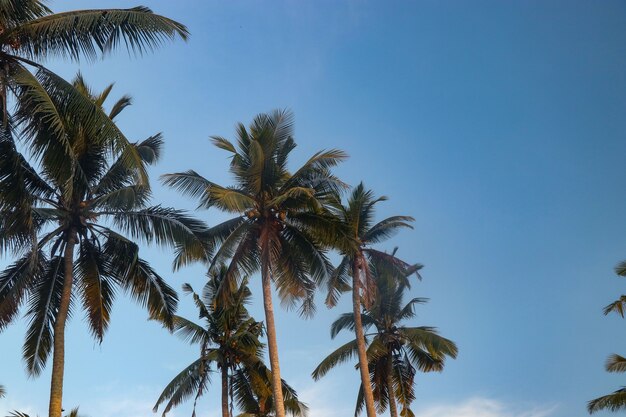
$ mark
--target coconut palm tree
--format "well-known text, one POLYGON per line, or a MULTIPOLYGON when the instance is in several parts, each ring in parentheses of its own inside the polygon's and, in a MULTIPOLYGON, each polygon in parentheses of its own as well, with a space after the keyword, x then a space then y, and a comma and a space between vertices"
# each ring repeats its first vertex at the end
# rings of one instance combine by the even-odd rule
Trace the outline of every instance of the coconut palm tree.
MULTIPOLYGON (((214 207, 237 216, 209 229, 209 244, 216 248, 212 265, 231 259, 226 276, 228 280, 260 271, 272 378, 273 393, 277 417, 285 417, 284 409, 271 287, 273 281, 283 303, 289 307, 302 300, 301 314, 311 314, 313 295, 317 283, 327 278, 330 265, 321 246, 322 239, 329 239, 333 229, 328 228, 323 208, 323 200, 341 187, 342 183, 330 173, 330 169, 346 157, 345 153, 337 150, 323 151, 315 154, 301 167, 293 172, 288 170, 288 158, 296 145, 293 136, 293 115, 287 111, 275 111, 270 114, 257 115, 247 131, 243 123, 237 126, 237 147, 222 137, 212 137, 214 145, 231 153, 230 173, 235 177, 235 186, 223 187, 206 179, 193 170, 163 176, 164 183, 188 195, 199 199, 201 208, 214 207)), ((193 260, 190 256, 181 255, 176 258, 176 267, 193 260)))
POLYGON ((215 296, 224 278, 226 267, 222 265, 219 271, 210 274, 201 296, 194 292, 190 284, 183 284, 183 291, 192 295, 199 312, 199 318, 203 321, 201 325, 180 316, 175 316, 173 322, 173 331, 189 342, 200 345, 200 356, 175 377, 167 386, 155 404, 154 411, 156 412, 161 404, 168 401, 163 413, 164 416, 173 408, 195 393, 195 400, 202 395, 206 388, 214 364, 221 376, 222 413, 224 417, 230 417, 229 398, 230 379, 233 371, 241 368, 248 370, 259 362, 262 345, 259 339, 262 334, 262 324, 250 317, 245 306, 252 296, 245 279, 238 288, 232 287, 227 291, 227 299, 224 303, 221 297, 215 296))
MULTIPOLYGON (((177 210, 158 206, 148 207, 150 189, 146 183, 140 182, 138 169, 130 169, 121 161, 124 153, 116 154, 103 131, 92 137, 79 119, 61 113, 68 134, 58 140, 66 143, 68 150, 64 159, 53 153, 36 155, 32 158, 33 164, 15 150, 12 141, 0 137, 1 145, 14 151, 10 154, 0 153, 0 167, 5 168, 17 163, 25 176, 19 179, 25 186, 28 198, 22 200, 22 205, 3 211, 0 217, 0 249, 20 257, 0 274, 0 331, 17 317, 23 303, 27 303, 28 327, 23 351, 28 373, 32 375, 40 374, 50 354, 53 355, 49 416, 61 417, 65 346, 64 332, 67 319, 79 302, 87 314, 87 322, 94 339, 101 341, 108 326, 112 304, 118 288, 123 290, 149 311, 150 315, 170 322, 177 303, 177 295, 140 255, 135 239, 166 245, 192 245, 206 226, 177 210)), ((154 164, 159 158, 162 141, 159 134, 132 145, 144 165, 154 164)), ((79 75, 73 86, 98 106, 102 106, 111 89, 99 94, 92 93, 79 75)), ((11 189, 15 176, 0 177, 0 199, 11 189)), ((45 141, 55 133, 43 122, 34 140, 45 141)), ((130 103, 127 97, 112 106, 111 119, 130 103)))
POLYGON ((354 326, 364 398, 368 417, 376 417, 373 392, 369 380, 369 373, 366 346, 361 318, 362 303, 368 308, 376 297, 376 286, 371 263, 376 262, 394 271, 394 275, 405 281, 405 285, 408 285, 407 277, 418 271, 419 265, 412 266, 396 257, 395 252, 391 254, 374 249, 372 245, 382 242, 402 228, 412 228, 410 223, 414 218, 407 216, 392 216, 374 224, 375 207, 377 203, 385 201, 386 197, 375 197, 372 191, 366 189, 362 183, 354 188, 345 206, 338 195, 330 199, 329 206, 336 219, 337 234, 334 245, 341 255, 342 259, 331 275, 328 284, 328 294, 325 303, 330 307, 335 306, 342 292, 352 289, 352 297, 354 326))
POLYGON ((177 36, 186 39, 188 35, 186 27, 170 19, 154 14, 150 9, 141 6, 129 9, 78 10, 54 14, 42 0, 7 0, 0 3, 0 103, 1 125, 4 130, 18 129, 24 140, 39 154, 55 152, 60 153, 68 152, 68 148, 55 140, 66 135, 64 116, 70 113, 84 121, 84 129, 104 130, 118 151, 125 150, 122 162, 142 173, 142 181, 148 180, 140 157, 123 134, 101 109, 67 82, 44 66, 41 62, 54 57, 68 58, 76 61, 83 57, 91 60, 123 46, 139 54, 153 49, 164 42, 177 36), (37 142, 35 133, 43 117, 56 134, 46 142, 37 142), (12 118, 9 110, 10 100, 15 102, 18 116, 12 118))
MULTIPOLYGON (((195 394, 195 401, 206 391, 213 365, 221 375, 221 404, 223 417, 231 417, 234 397, 243 409, 270 412, 274 410, 271 403, 271 376, 262 361, 262 344, 259 339, 262 335, 262 324, 251 318, 246 308, 252 297, 245 278, 238 288, 231 284, 226 293, 227 298, 226 302, 217 293, 225 279, 227 267, 223 265, 218 270, 211 273, 201 295, 196 294, 188 283, 183 286, 183 291, 192 295, 199 312, 199 317, 203 322, 202 326, 180 316, 174 316, 174 331, 188 341, 200 345, 200 357, 190 364, 169 383, 155 404, 154 411, 158 410, 159 405, 168 401, 164 409, 163 416, 173 408, 195 394)), ((283 389, 290 396, 288 405, 296 404, 301 405, 297 400, 295 392, 283 381, 283 389)))
POLYGON ((3 385, 0 385, 0 398, 3 398, 6 394, 6 390, 3 385))
MULTIPOLYGON (((396 272, 375 261, 371 266, 376 285, 376 295, 370 306, 362 312, 361 319, 365 331, 372 329, 371 333, 365 335, 372 338, 367 351, 368 355, 369 381, 373 387, 373 396, 381 413, 389 406, 391 417, 398 417, 396 401, 403 405, 402 416, 408 417, 413 415, 409 407, 414 398, 414 379, 417 369, 423 372, 442 371, 447 356, 455 358, 458 352, 456 345, 451 341, 438 335, 435 328, 422 326, 418 327, 405 326, 402 322, 415 317, 415 306, 428 300, 421 298, 414 298, 404 305, 403 300, 407 287, 403 281, 394 276, 396 272)), ((352 340, 336 350, 323 360, 313 373, 314 380, 321 378, 331 369, 341 363, 352 360, 357 352, 357 340, 352 340)), ((332 339, 343 330, 354 331, 355 322, 353 313, 344 313, 330 326, 332 339)), ((364 405, 363 384, 359 391, 355 415, 359 414, 364 405)))
MULTIPOLYGON (((617 411, 622 409, 626 409, 626 387, 622 387, 612 393, 595 399, 588 402, 587 410, 590 414, 605 409, 612 411, 617 411)), ((617 372, 621 373, 626 372, 626 358, 614 353, 607 360, 605 364, 605 369, 609 372, 617 372)), ((619 314, 624 319, 626 307, 626 295, 621 295, 619 299, 605 307, 603 311, 606 316, 612 312, 619 314)), ((616 274, 621 277, 626 277, 626 261, 623 261, 615 267, 616 274)))

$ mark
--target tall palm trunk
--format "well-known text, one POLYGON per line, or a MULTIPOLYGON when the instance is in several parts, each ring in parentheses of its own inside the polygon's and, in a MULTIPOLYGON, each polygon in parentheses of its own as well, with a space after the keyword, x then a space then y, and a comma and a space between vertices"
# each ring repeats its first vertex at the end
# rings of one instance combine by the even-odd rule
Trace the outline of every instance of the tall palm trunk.
POLYGON ((64 251, 64 276, 63 289, 54 327, 53 354, 53 359, 49 408, 49 417, 61 417, 62 411, 63 386, 64 370, 64 355, 65 345, 64 341, 66 320, 68 316, 72 290, 73 280, 73 262, 74 248, 76 244, 76 232, 71 230, 64 251))
POLYGON ((393 356, 391 350, 388 354, 387 363, 387 382, 386 380, 387 386, 389 403, 390 415, 392 417, 398 417, 394 388, 393 383, 393 356))
POLYGON ((355 330, 358 352, 359 366, 361 377, 366 408, 367 417, 376 417, 373 393, 370 381, 367 357, 367 352, 361 318, 360 275, 360 268, 358 262, 354 262, 353 269, 352 297, 353 305, 353 310, 355 325, 355 330))
POLYGON ((221 372, 221 376, 222 390, 221 394, 222 412, 222 417, 230 417, 229 406, 229 384, 228 371, 228 367, 222 364, 221 372))
POLYGON ((278 350, 271 290, 271 283, 269 259, 269 248, 267 244, 267 236, 260 236, 263 243, 262 252, 262 279, 263 297, 268 343, 268 348, 272 378, 273 403, 276 417, 285 417, 285 413, 279 362, 278 350))

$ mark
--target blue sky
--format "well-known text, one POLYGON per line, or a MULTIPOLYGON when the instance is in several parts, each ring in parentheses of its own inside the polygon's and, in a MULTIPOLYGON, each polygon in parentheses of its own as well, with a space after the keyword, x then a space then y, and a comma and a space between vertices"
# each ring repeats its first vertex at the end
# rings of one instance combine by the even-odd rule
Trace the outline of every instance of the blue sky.
MULTIPOLYGON (((585 402, 624 385, 623 376, 604 373, 603 364, 608 353, 626 353, 626 323, 617 317, 603 317, 601 308, 624 292, 626 282, 613 275, 612 267, 626 256, 626 200, 623 195, 626 122, 626 4, 621 1, 444 1, 382 2, 357 0, 308 2, 291 0, 267 2, 241 1, 143 2, 158 12, 187 24, 192 35, 188 43, 176 42, 149 55, 131 59, 123 51, 96 63, 48 63, 67 78, 80 69, 88 81, 99 88, 115 80, 114 94, 132 94, 136 103, 118 119, 127 136, 138 140, 161 130, 166 138, 165 158, 152 172, 154 180, 163 173, 192 168, 217 182, 228 184, 226 155, 210 146, 208 135, 233 136, 235 122, 248 123, 256 113, 287 107, 295 111, 297 148, 294 152, 293 167, 321 148, 339 147, 352 157, 336 171, 347 183, 364 183, 389 198, 378 215, 407 214, 416 217, 415 230, 398 235, 385 249, 398 245, 404 258, 425 264, 423 282, 414 284, 411 295, 431 298, 430 304, 420 307, 416 325, 433 325, 459 345, 459 359, 449 362, 442 374, 419 375, 414 411, 420 417, 564 417, 585 415, 585 402)), ((145 311, 119 296, 109 332, 101 346, 90 340, 82 314, 76 313, 68 329, 65 409, 78 405, 89 416, 147 417, 161 389, 197 352, 146 319, 145 311)), ((330 341, 329 325, 338 314, 351 310, 346 298, 338 308, 328 311, 321 303, 316 318, 306 321, 282 309, 277 315, 282 374, 311 406, 311 417, 337 417, 351 414, 358 385, 358 374, 349 365, 338 369, 316 384, 308 376, 319 361, 349 335, 330 341)), ((17 324, 0 334, 1 358, 0 382, 6 385, 10 395, 0 402, 0 412, 15 408, 46 415, 50 369, 38 379, 27 379, 21 359, 24 324, 17 324)), ((200 289, 204 275, 199 266, 172 273, 168 251, 148 248, 143 252, 176 289, 186 281, 200 289)), ((137 5, 129 0, 51 2, 54 10, 137 5)), ((155 202, 192 209, 193 203, 155 185, 155 202)), ((217 387, 199 404, 200 415, 215 415, 219 407, 217 387)), ((217 212, 198 212, 211 225, 224 218, 217 212)), ((191 300, 181 296, 181 313, 192 316, 191 300)), ((261 319, 260 297, 250 309, 261 319)), ((187 405, 171 415, 189 416, 187 405)), ((253 291, 259 295, 260 281, 252 280, 253 291)))

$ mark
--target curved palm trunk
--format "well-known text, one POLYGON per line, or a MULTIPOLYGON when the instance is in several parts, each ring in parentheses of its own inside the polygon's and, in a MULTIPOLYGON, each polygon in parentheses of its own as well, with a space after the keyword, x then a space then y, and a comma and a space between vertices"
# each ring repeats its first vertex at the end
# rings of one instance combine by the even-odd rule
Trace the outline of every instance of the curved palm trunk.
POLYGON ((76 240, 75 232, 71 231, 64 252, 64 278, 63 289, 54 327, 53 354, 53 359, 49 408, 49 417, 61 417, 62 411, 63 383, 64 373, 64 352, 65 346, 64 341, 66 320, 68 316, 73 282, 73 257, 76 240))
POLYGON ((361 318, 361 303, 359 290, 360 288, 360 272, 357 262, 353 266, 353 274, 352 292, 353 310, 355 325, 355 331, 357 344, 359 364, 367 415, 367 417, 376 417, 373 393, 370 381, 367 357, 367 352, 361 318))
POLYGON ((221 372, 221 376, 222 390, 221 394, 222 416, 225 417, 230 417, 229 406, 229 384, 228 371, 228 367, 222 365, 221 372))
POLYGON ((271 282, 269 270, 269 266, 265 261, 262 270, 262 278, 263 296, 267 335, 270 364, 272 375, 272 381, 273 401, 276 417, 285 417, 284 403, 282 389, 277 342, 271 290, 271 282))
POLYGON ((398 417, 394 388, 393 383, 393 357, 391 352, 389 352, 387 360, 387 386, 389 403, 390 415, 392 417, 398 417))

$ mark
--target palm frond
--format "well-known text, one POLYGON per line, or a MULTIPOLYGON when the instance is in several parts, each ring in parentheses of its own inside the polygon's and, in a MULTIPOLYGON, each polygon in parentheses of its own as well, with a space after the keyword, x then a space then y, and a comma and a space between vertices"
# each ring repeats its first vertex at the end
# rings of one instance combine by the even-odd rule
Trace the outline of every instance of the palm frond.
POLYGON ((47 261, 46 270, 35 284, 32 291, 32 296, 29 302, 29 308, 26 314, 28 318, 28 326, 27 333, 23 348, 23 353, 28 373, 37 376, 42 372, 52 348, 54 327, 64 285, 64 264, 62 256, 58 256, 47 261))
POLYGON ((609 313, 614 312, 618 314, 623 318, 625 314, 626 304, 626 295, 622 295, 619 299, 612 303, 604 307, 603 311, 604 315, 608 315, 609 313))
POLYGON ((351 282, 350 273, 350 257, 344 256, 339 264, 330 274, 327 284, 327 296, 325 302, 329 308, 336 306, 342 293, 349 291, 351 289, 350 280, 351 282))
POLYGON ((42 252, 31 251, 5 269, 0 274, 0 330, 3 329, 13 321, 17 316, 19 308, 24 300, 27 293, 39 276, 43 274, 46 266, 46 260, 42 252))
POLYGON ((208 337, 207 332, 204 328, 197 324, 189 320, 179 316, 174 316, 173 321, 173 332, 179 336, 184 340, 190 343, 195 344, 206 342, 208 337))
POLYGON ((125 108, 131 105, 132 105, 132 99, 129 95, 124 95, 112 106, 110 111, 109 111, 108 115, 111 120, 115 119, 125 108))
POLYGON ((182 403, 194 394, 198 395, 198 393, 204 390, 208 384, 210 375, 208 367, 204 362, 204 358, 199 358, 193 362, 173 378, 163 391, 154 406, 153 411, 157 412, 159 406, 167 401, 167 404, 164 409, 162 415, 165 417, 168 412, 174 407, 182 403))
POLYGON ((312 374, 313 380, 318 380, 328 373, 331 369, 340 364, 354 359, 357 355, 357 343, 355 339, 338 348, 325 358, 315 369, 312 374))
POLYGON ((2 27, 9 28, 15 27, 21 24, 46 15, 52 12, 41 1, 35 0, 2 0, 0 3, 0 21, 2 27))
POLYGON ((176 292, 150 266, 147 262, 139 258, 137 245, 116 234, 109 231, 102 249, 103 254, 107 259, 108 270, 106 274, 110 276, 143 307, 147 308, 151 318, 159 320, 171 327, 173 316, 177 306, 178 298, 176 292))
POLYGON ((621 373, 626 372, 626 358, 623 357, 617 354, 613 354, 608 357, 605 365, 605 369, 609 372, 617 372, 621 373))
POLYGON ((442 371, 445 356, 456 358, 458 350, 454 342, 440 336, 436 333, 434 328, 426 327, 416 327, 412 328, 402 328, 401 333, 407 343, 406 347, 412 360, 422 372, 438 371, 442 371))
POLYGON ((626 408, 626 386, 610 394, 597 398, 588 402, 587 409, 590 414, 592 414, 598 411, 605 410, 614 412, 619 411, 626 408))
POLYGON ((18 104, 17 120, 20 124, 25 137, 36 155, 44 155, 50 160, 54 157, 54 162, 47 163, 48 170, 56 169, 55 177, 62 178, 65 158, 72 155, 72 150, 67 139, 69 125, 81 126, 83 134, 100 144, 106 144, 114 154, 119 155, 122 164, 137 173, 140 186, 148 183, 144 162, 136 149, 107 115, 90 98, 83 95, 71 84, 47 69, 39 68, 35 77, 22 67, 15 66, 16 73, 14 77, 19 87, 16 93, 18 104))
POLYGON ((111 214, 115 225, 134 238, 143 240, 149 243, 154 242, 159 245, 169 246, 182 245, 194 245, 198 244, 203 245, 201 236, 208 229, 203 222, 188 215, 185 211, 158 206, 153 206, 141 210, 120 212, 105 212, 102 214, 111 214))
POLYGON ((110 316, 115 295, 114 283, 107 274, 106 258, 97 246, 88 239, 84 239, 80 242, 79 251, 79 255, 75 263, 75 276, 82 298, 83 309, 87 312, 87 321, 92 335, 101 343, 110 321, 110 316))
POLYGON ((12 30, 5 32, 0 39, 16 39, 19 53, 34 58, 46 58, 54 55, 77 60, 83 55, 92 60, 100 53, 107 53, 123 45, 135 53, 139 54, 147 50, 152 50, 161 45, 164 41, 173 39, 177 36, 187 40, 188 32, 185 26, 168 18, 154 14, 150 9, 141 6, 130 9, 83 10, 52 14, 34 19, 17 26, 12 30))
POLYGON ((407 216, 394 216, 383 220, 371 227, 363 236, 363 241, 369 243, 377 243, 386 240, 394 235, 398 232, 400 228, 407 228, 411 229, 414 227, 409 223, 414 221, 414 218, 407 216))
MULTIPOLYGON (((354 331, 355 327, 355 321, 353 313, 344 313, 337 319, 331 324, 331 338, 335 338, 341 331, 345 330, 354 331)), ((377 325, 374 319, 371 315, 364 313, 366 314, 361 314, 361 319, 364 331, 366 330, 371 326, 377 325)))

